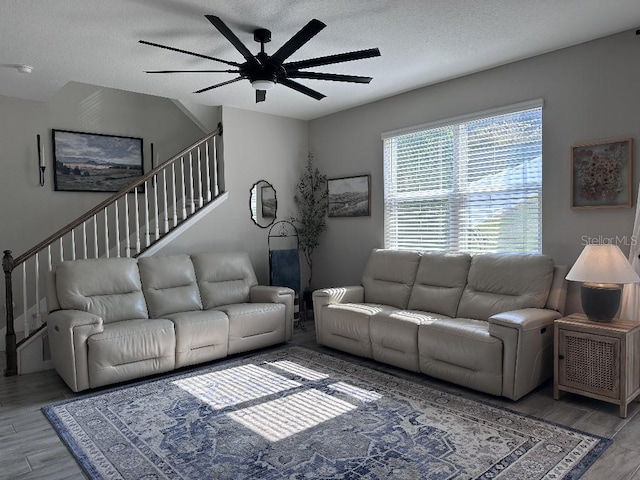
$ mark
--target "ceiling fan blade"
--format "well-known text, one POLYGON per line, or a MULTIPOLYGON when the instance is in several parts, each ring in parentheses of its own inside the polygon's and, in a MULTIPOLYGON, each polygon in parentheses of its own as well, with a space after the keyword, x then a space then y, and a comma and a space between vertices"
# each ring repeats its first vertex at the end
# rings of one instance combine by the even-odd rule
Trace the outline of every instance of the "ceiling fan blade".
POLYGON ((217 58, 184 50, 163 45, 155 43, 142 40, 139 40, 139 43, 169 50, 174 51, 181 53, 215 61, 227 64, 232 66, 239 67, 240 65, 238 63, 217 58))
POLYGON ((299 72, 297 71, 286 74, 288 78, 302 78, 320 80, 336 81, 340 82, 363 83, 369 84, 373 77, 358 76, 337 74, 313 72, 299 72))
POLYGON ((266 99, 266 90, 256 90, 256 103, 264 102, 266 99))
POLYGON ((152 71, 145 71, 145 73, 239 73, 239 70, 154 70, 152 71))
POLYGON ((363 59, 380 56, 380 51, 376 48, 370 49, 350 52, 332 55, 288 63, 283 65, 288 70, 294 70, 326 65, 363 59))
POLYGON ((255 65, 259 65, 258 61, 255 57, 244 44, 231 30, 219 17, 212 15, 204 15, 213 25, 238 51, 247 61, 255 65))
POLYGON ((244 78, 240 76, 230 80, 217 84, 192 92, 195 93, 201 93, 223 86, 233 83, 234 83, 243 79, 244 78))
POLYGON ((301 84, 288 79, 282 79, 277 82, 292 89, 309 96, 317 100, 320 100, 326 96, 301 84))
POLYGON ((282 63, 290 56, 326 27, 324 23, 316 19, 313 19, 300 30, 276 51, 271 57, 272 61, 276 59, 277 63, 282 63))

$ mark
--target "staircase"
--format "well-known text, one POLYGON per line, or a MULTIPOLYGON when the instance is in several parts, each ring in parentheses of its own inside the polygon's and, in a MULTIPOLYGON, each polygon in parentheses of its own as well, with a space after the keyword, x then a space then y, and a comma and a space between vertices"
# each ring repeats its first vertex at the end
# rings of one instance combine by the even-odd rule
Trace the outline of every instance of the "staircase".
POLYGON ((137 257, 153 254, 194 223, 196 218, 208 213, 228 197, 224 189, 224 165, 218 157, 219 139, 222 134, 222 125, 218 123, 218 128, 178 154, 159 165, 130 185, 113 195, 31 249, 14 259, 11 251, 5 250, 2 262, 5 278, 6 333, 5 337, 6 359, 5 377, 47 368, 48 348, 46 321, 48 309, 46 301, 47 275, 62 261, 79 259, 119 257, 137 257), (21 316, 15 316, 16 302, 21 316), (16 334, 16 324, 24 330, 16 334))

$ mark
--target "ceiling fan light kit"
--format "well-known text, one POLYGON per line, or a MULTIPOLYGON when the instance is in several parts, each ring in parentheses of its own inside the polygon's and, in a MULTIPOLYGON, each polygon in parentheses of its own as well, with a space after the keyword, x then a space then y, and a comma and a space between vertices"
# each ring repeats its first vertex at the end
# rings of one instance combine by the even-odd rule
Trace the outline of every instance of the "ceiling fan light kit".
POLYGON ((251 82, 252 87, 256 90, 269 90, 275 87, 275 81, 266 79, 256 79, 251 82))
POLYGON ((272 55, 268 55, 264 49, 265 44, 271 41, 271 31, 261 28, 254 30, 254 40, 261 45, 260 53, 254 55, 219 17, 211 15, 204 15, 210 22, 234 47, 245 59, 245 63, 238 63, 172 47, 142 40, 139 43, 194 56, 225 64, 236 68, 224 70, 159 70, 149 71, 145 73, 236 73, 238 77, 203 88, 193 93, 201 93, 246 79, 256 91, 256 103, 266 101, 266 91, 274 88, 276 84, 280 84, 318 100, 325 98, 323 94, 291 79, 306 79, 358 83, 370 83, 371 77, 302 71, 309 68, 381 56, 377 48, 355 51, 298 61, 285 63, 288 58, 327 26, 317 19, 311 20, 272 55))

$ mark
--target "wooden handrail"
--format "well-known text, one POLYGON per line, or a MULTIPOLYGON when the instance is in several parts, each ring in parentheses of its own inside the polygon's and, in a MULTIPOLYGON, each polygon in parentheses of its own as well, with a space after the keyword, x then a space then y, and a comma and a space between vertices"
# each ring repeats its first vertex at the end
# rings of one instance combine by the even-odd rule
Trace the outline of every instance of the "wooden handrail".
MULTIPOLYGON (((107 208, 115 204, 116 238, 116 245, 119 257, 120 247, 118 229, 118 201, 152 179, 155 187, 157 176, 170 168, 173 179, 173 229, 191 217, 202 212, 192 204, 189 215, 183 205, 182 218, 178 221, 176 214, 175 172, 173 168, 176 162, 181 161, 188 155, 190 182, 190 194, 194 194, 192 155, 196 152, 198 172, 198 178, 201 179, 201 149, 204 145, 205 164, 207 179, 206 186, 207 190, 206 203, 213 201, 209 173, 209 140, 222 134, 222 124, 218 123, 217 129, 197 141, 111 196, 15 259, 11 255, 11 251, 5 249, 2 264, 5 278, 6 320, 6 366, 5 375, 17 375, 17 349, 14 325, 12 274, 17 267, 22 265, 23 277, 23 300, 25 323, 25 338, 21 343, 27 341, 30 329, 27 325, 27 316, 29 311, 26 278, 27 259, 35 258, 35 315, 37 328, 41 329, 40 315, 39 274, 40 263, 38 259, 41 252, 60 240, 60 260, 64 260, 62 251, 63 239, 71 233, 72 259, 75 259, 75 229, 92 218, 97 219, 98 214, 104 210, 104 219, 105 245, 108 258, 109 239, 107 225, 107 208)), ((160 240, 158 225, 160 220, 157 197, 154 189, 155 218, 156 230, 153 243, 150 241, 148 191, 144 192, 144 207, 146 227, 146 245, 141 251, 140 236, 140 226, 138 218, 138 196, 135 197, 136 255, 160 240)), ((216 199, 224 187, 224 174, 218 170, 221 165, 216 159, 216 141, 213 145, 214 178, 213 195, 216 199)), ((164 177, 164 209, 165 235, 169 230, 167 216, 167 190, 166 177, 164 177)), ((179 165, 182 175, 182 202, 186 201, 185 193, 184 162, 179 165)), ((200 181, 198 189, 200 197, 199 202, 200 209, 204 206, 202 185, 200 181)), ((95 238, 94 254, 98 256, 97 222, 94 226, 95 238)), ((84 258, 87 258, 87 242, 86 231, 83 227, 84 258)), ((125 237, 127 241, 126 248, 130 250, 128 225, 129 221, 127 216, 125 237)), ((48 267, 52 268, 51 249, 48 251, 48 267)), ((125 212, 127 209, 128 201, 125 201, 125 212)), ((131 252, 126 249, 126 256, 131 252)))
POLYGON ((217 135, 222 135, 222 124, 218 123, 218 128, 195 143, 153 169, 133 183, 128 185, 118 192, 109 197, 91 209, 32 248, 13 260, 13 268, 21 264, 29 258, 55 242, 57 240, 85 222, 108 206, 126 195, 136 188, 141 185, 171 164, 177 161, 191 150, 197 145, 204 143, 217 135))

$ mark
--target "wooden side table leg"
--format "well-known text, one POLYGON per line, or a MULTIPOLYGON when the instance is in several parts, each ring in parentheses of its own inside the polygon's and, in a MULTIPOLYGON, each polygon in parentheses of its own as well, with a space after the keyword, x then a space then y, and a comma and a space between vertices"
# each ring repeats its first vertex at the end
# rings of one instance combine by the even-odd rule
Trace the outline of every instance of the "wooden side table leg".
POLYGON ((627 413, 628 405, 626 401, 622 401, 624 402, 620 404, 620 417, 623 418, 627 418, 627 413))

